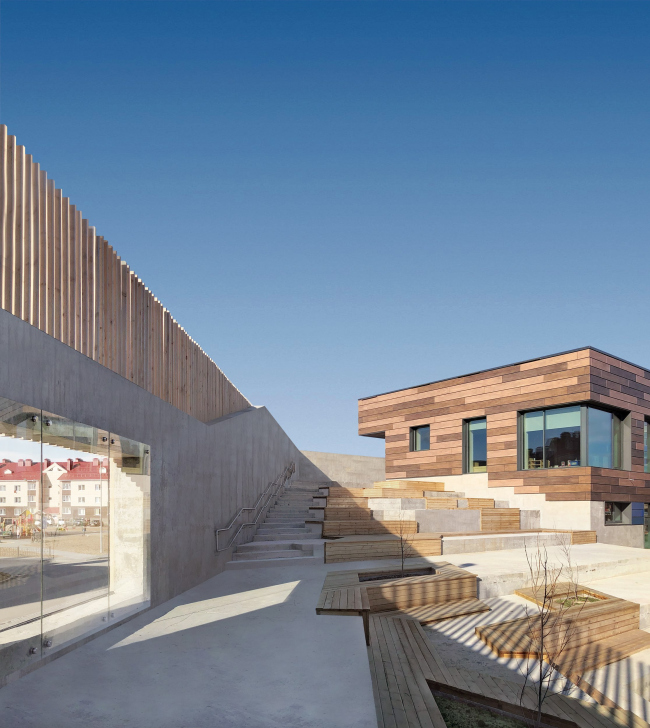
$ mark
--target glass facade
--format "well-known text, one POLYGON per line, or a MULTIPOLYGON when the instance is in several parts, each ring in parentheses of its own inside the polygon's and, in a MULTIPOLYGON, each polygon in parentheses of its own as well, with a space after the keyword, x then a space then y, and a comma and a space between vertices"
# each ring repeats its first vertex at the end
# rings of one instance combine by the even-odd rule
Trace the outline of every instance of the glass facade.
POLYGON ((430 450, 430 425, 425 426, 420 426, 411 428, 410 433, 410 450, 415 451, 430 450))
POLYGON ((149 564, 150 501, 149 448, 143 444, 0 397, 0 608, 0 675, 4 677, 120 619, 149 605, 150 597, 149 564))
POLYGON ((486 418, 471 420, 466 423, 466 472, 471 473, 476 473, 487 472, 487 437, 486 418))
POLYGON ((616 414, 603 410, 582 405, 577 405, 523 413, 521 417, 521 431, 522 465, 523 469, 531 469, 588 466, 607 468, 621 468, 622 430, 621 420, 616 414))
POLYGON ((650 463, 648 449, 649 423, 646 421, 644 421, 644 468, 644 472, 650 472, 650 463))

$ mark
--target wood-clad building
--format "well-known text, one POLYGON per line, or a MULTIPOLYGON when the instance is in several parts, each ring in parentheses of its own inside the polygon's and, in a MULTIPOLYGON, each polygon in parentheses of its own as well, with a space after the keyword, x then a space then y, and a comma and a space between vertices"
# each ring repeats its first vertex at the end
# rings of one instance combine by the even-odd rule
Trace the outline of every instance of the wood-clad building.
MULTIPOLYGON (((650 371, 590 347, 359 399, 359 434, 386 439, 386 478, 437 479, 481 473, 489 488, 507 488, 514 496, 543 495, 543 501, 582 501, 606 503, 650 503, 650 469, 647 456, 650 413, 650 371), (473 432, 482 428, 476 442, 485 437, 483 455, 470 462, 473 432)), ((643 506, 636 506, 623 518, 625 523, 638 525, 643 519, 643 506)))

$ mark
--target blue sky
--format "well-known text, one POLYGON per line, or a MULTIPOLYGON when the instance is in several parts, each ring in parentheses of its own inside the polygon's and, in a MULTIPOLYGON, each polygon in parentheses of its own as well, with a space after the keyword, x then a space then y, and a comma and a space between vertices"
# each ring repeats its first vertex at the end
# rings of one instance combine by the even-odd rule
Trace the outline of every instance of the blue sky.
POLYGON ((1 1, 1 117, 10 130, 252 402, 266 405, 302 449, 382 455, 384 442, 356 435, 358 397, 590 344, 650 367, 648 328, 650 248, 650 3, 627 2, 57 2, 1 1))

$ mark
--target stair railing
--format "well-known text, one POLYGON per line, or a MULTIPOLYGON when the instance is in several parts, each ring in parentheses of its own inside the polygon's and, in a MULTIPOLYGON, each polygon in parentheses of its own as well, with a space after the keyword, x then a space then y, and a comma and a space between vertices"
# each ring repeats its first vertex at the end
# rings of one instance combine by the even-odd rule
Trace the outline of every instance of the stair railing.
POLYGON ((216 551, 220 552, 228 549, 235 543, 244 529, 257 526, 262 514, 266 515, 268 508, 290 482, 295 472, 295 464, 292 460, 286 467, 283 472, 270 483, 259 497, 254 506, 241 508, 231 521, 228 526, 215 530, 216 551), (225 545, 220 545, 220 535, 232 530, 244 513, 251 513, 248 521, 239 524, 238 529, 225 545))

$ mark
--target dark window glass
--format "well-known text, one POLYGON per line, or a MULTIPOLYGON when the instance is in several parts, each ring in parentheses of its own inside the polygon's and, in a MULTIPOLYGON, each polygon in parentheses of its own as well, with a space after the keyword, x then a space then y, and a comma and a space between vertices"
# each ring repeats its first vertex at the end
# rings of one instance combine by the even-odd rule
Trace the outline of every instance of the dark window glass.
POLYGON ((649 426, 649 422, 644 422, 644 472, 650 472, 650 464, 648 448, 649 426))
POLYGON ((588 408, 588 464, 595 467, 612 468, 613 441, 613 430, 612 425, 613 415, 609 412, 593 408, 588 408))
POLYGON ((415 451, 430 450, 430 426, 426 425, 426 426, 415 427, 411 428, 411 451, 415 451))
POLYGON ((468 439, 467 446, 468 459, 467 470, 471 473, 487 472, 487 456, 486 419, 478 419, 467 422, 467 435, 468 439))

